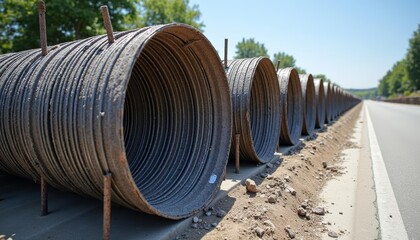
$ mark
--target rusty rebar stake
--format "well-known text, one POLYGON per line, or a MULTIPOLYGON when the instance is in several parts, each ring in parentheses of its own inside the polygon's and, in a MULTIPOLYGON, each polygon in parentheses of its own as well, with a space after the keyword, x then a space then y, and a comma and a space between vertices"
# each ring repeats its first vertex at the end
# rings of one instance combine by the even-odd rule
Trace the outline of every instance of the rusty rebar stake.
POLYGON ((279 70, 281 61, 279 60, 278 59, 276 71, 277 73, 278 71, 279 70))
POLYGON ((111 204, 112 190, 111 186, 112 180, 112 175, 110 172, 104 175, 103 202, 103 239, 105 240, 109 240, 110 238, 110 231, 111 211, 111 204))
POLYGON ((48 214, 48 184, 44 177, 41 176, 41 216, 44 216, 48 214))
POLYGON ((226 72, 228 68, 228 40, 229 39, 225 38, 224 51, 224 68, 226 72))
POLYGON ((235 169, 236 173, 239 173, 240 167, 240 161, 239 163, 240 157, 240 134, 236 134, 235 137, 235 169))
POLYGON ((101 10, 103 18, 105 28, 107 33, 108 41, 109 43, 113 43, 114 41, 114 37, 113 30, 111 22, 109 13, 108 8, 106 5, 102 5, 104 6, 101 6, 101 10))
POLYGON ((40 0, 38 4, 39 20, 40 41, 41 44, 42 56, 46 56, 48 54, 47 43, 46 24, 46 16, 45 18, 46 9, 45 2, 42 0, 40 0))

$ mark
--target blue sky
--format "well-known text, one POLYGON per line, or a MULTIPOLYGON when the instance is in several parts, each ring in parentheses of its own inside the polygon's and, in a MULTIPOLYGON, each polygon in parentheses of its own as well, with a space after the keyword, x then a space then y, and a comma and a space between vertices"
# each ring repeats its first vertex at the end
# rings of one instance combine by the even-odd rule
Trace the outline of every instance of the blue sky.
POLYGON ((397 61, 402 59, 405 55, 409 45, 408 41, 420 23, 420 0, 291 0, 287 1, 265 0, 256 1, 242 0, 190 0, 190 4, 198 4, 202 15, 201 20, 205 23, 204 34, 212 43, 222 57, 223 51, 224 38, 229 38, 229 59, 235 55, 235 44, 245 38, 252 38, 265 45, 271 58, 275 52, 283 51, 295 57, 297 66, 301 67, 313 74, 322 73, 344 88, 363 88, 376 87, 378 82, 393 65, 397 61))

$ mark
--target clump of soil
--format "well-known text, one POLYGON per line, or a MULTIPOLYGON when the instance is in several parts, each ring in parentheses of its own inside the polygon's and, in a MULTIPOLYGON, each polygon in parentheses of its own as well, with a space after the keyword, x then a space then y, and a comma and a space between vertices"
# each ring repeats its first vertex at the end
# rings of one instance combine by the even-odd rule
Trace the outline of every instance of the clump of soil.
POLYGON ((326 129, 319 131, 313 136, 304 141, 280 161, 273 164, 260 174, 251 178, 255 182, 257 191, 247 191, 245 183, 232 190, 226 197, 204 212, 202 216, 194 218, 189 229, 177 237, 177 239, 296 239, 320 239, 322 232, 328 231, 322 222, 322 215, 328 212, 319 199, 319 195, 327 180, 346 172, 340 167, 341 154, 343 150, 352 146, 350 140, 351 134, 362 108, 360 104, 345 114, 337 121, 326 129))

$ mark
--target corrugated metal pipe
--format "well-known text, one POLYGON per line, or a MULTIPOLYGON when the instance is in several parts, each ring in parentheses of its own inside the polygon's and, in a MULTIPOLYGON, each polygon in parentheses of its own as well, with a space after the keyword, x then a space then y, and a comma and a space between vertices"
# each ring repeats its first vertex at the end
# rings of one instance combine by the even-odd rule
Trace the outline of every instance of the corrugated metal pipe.
POLYGON ((280 138, 279 143, 286 145, 292 145, 298 142, 301 135, 303 120, 303 103, 301 85, 298 73, 294 68, 284 68, 277 71, 280 88, 281 99, 282 105, 282 117, 280 138))
MULTIPOLYGON (((240 134, 240 159, 260 162, 264 163, 273 159, 276 147, 278 142, 280 131, 281 118, 280 91, 276 73, 272 63, 267 57, 258 57, 254 58, 250 58, 228 61, 228 70, 227 75, 231 91, 233 111, 233 125, 232 140, 236 134, 240 134)), ((232 144, 231 159, 234 159, 234 144, 232 144)))
POLYGON ((112 171, 112 201, 130 208, 172 219, 187 217, 199 211, 209 203, 218 191, 228 157, 231 135, 231 102, 228 82, 217 53, 211 44, 200 32, 189 26, 180 24, 169 24, 116 33, 114 43, 109 44, 106 35, 62 44, 49 49, 49 54, 43 58, 39 49, 3 55, 0 58, 0 171, 33 179, 38 181, 41 175, 54 187, 102 199, 103 189, 103 174, 112 171))
POLYGON ((331 85, 329 82, 323 82, 324 86, 325 104, 325 122, 326 124, 330 124, 332 122, 333 118, 333 103, 331 85))
POLYGON ((315 92, 316 106, 316 114, 315 127, 317 128, 321 128, 324 126, 325 120, 325 97, 323 80, 321 79, 314 79, 315 92))
POLYGON ((315 129, 316 107, 315 91, 314 82, 313 78, 311 74, 303 74, 299 75, 301 83, 303 103, 303 118, 302 133, 307 135, 311 135, 315 129))

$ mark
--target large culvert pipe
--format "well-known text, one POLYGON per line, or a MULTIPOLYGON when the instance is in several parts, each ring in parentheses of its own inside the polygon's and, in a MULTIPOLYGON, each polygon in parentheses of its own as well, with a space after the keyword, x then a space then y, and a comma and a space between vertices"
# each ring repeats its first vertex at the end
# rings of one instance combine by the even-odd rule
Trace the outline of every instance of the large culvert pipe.
POLYGON ((333 108, 332 104, 333 104, 331 85, 329 82, 324 82, 324 86, 325 102, 325 122, 326 124, 330 124, 331 123, 333 119, 333 115, 332 110, 333 112, 333 108))
POLYGON ((302 133, 307 135, 311 135, 313 132, 315 127, 316 109, 315 89, 314 82, 313 78, 311 74, 302 74, 300 75, 299 75, 301 83, 303 103, 303 118, 302 133))
POLYGON ((63 44, 49 50, 48 56, 42 57, 39 49, 5 55, 0 58, 0 130, 0 170, 8 173, 36 179, 41 175, 54 187, 101 198, 104 172, 112 172, 112 200, 130 208, 172 219, 187 217, 199 211, 212 200, 219 188, 228 156, 231 136, 231 103, 228 83, 217 53, 208 40, 198 31, 186 25, 171 24, 144 28, 115 34, 115 43, 109 44, 105 35, 63 44))
MULTIPOLYGON (((231 91, 233 111, 233 117, 232 140, 236 134, 240 134, 240 156, 242 160, 248 160, 260 162, 269 162, 274 156, 275 150, 279 139, 281 119, 280 91, 275 70, 271 61, 265 57, 259 57, 255 58, 239 59, 228 62, 228 70, 227 75, 231 91)), ((234 158, 234 144, 232 144, 231 158, 234 158)))
POLYGON ((338 116, 338 107, 339 109, 338 102, 338 87, 336 85, 332 84, 331 86, 332 98, 332 115, 333 119, 336 119, 338 116))
POLYGON ((321 79, 314 79, 315 92, 316 106, 316 112, 315 127, 317 128, 321 128, 324 126, 325 120, 325 100, 324 87, 323 80, 321 79))
POLYGON ((280 88, 281 99, 282 105, 282 115, 281 130, 279 144, 292 145, 296 144, 298 142, 301 135, 303 120, 303 106, 302 93, 300 81, 298 73, 294 68, 284 68, 277 71, 280 88))

